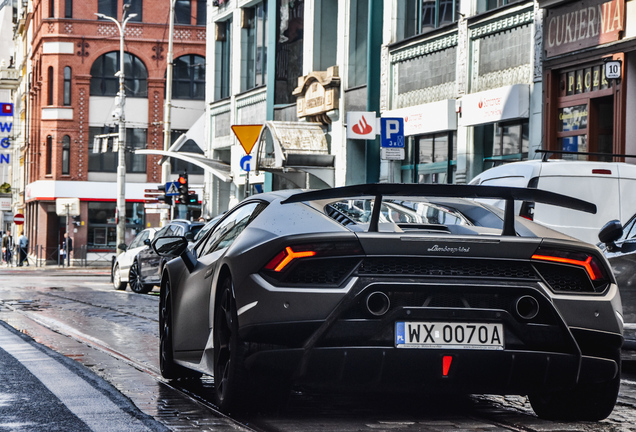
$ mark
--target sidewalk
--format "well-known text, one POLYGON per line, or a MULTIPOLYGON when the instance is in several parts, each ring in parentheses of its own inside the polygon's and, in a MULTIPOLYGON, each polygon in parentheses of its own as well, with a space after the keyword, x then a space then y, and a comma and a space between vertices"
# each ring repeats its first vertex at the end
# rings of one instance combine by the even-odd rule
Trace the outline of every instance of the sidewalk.
POLYGON ((166 427, 141 411, 129 400, 108 383, 91 372, 79 363, 49 349, 0 321, 0 362, 3 366, 0 370, 0 378, 3 384, 2 399, 0 406, 0 425, 4 426, 11 425, 12 430, 65 431, 111 431, 115 432, 134 431, 169 431, 166 427))

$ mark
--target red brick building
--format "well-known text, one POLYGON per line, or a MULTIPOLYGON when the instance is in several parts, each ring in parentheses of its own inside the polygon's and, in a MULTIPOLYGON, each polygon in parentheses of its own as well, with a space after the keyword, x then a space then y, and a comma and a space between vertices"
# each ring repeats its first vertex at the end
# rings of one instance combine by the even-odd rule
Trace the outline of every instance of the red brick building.
MULTIPOLYGON (((106 149, 101 145, 94 147, 94 135, 117 132, 118 126, 112 114, 117 105, 115 97, 118 91, 120 32, 114 22, 96 17, 97 12, 121 21, 123 2, 130 3, 129 14, 137 13, 126 25, 124 39, 125 43, 126 143, 128 149, 163 149, 163 126, 169 28, 169 0, 34 0, 30 25, 33 31, 30 61, 32 66, 28 76, 30 87, 28 106, 28 143, 24 157, 26 182, 25 193, 26 230, 32 245, 39 245, 48 260, 57 259, 57 248, 67 229, 67 219, 56 214, 56 198, 79 198, 81 214, 71 232, 75 245, 75 258, 104 255, 115 251, 116 234, 115 215, 117 191, 116 182, 117 154, 112 148, 112 139, 106 149)), ((172 140, 189 128, 204 111, 206 20, 206 1, 177 0, 175 11, 172 140)), ((128 150, 126 157, 127 242, 142 228, 158 225, 160 215, 144 212, 144 190, 161 184, 161 170, 157 156, 136 155, 128 150)), ((197 171, 178 162, 172 171, 186 168, 196 179, 197 171)))

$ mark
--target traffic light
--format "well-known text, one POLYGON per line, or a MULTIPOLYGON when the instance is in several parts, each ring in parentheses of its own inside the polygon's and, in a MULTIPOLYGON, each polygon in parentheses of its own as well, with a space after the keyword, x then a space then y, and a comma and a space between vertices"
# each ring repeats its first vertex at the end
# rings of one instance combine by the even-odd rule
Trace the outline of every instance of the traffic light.
POLYGON ((172 196, 165 195, 165 184, 157 185, 157 189, 163 193, 157 196, 157 200, 158 202, 162 202, 169 205, 172 205, 172 196))
POLYGON ((73 216, 73 225, 78 226, 78 227, 81 226, 81 216, 77 215, 78 216, 73 216))
POLYGON ((197 205, 199 202, 198 194, 189 194, 186 200, 185 204, 190 205, 197 205))
POLYGON ((179 176, 178 181, 179 202, 182 204, 189 204, 189 195, 188 176, 185 172, 179 176))

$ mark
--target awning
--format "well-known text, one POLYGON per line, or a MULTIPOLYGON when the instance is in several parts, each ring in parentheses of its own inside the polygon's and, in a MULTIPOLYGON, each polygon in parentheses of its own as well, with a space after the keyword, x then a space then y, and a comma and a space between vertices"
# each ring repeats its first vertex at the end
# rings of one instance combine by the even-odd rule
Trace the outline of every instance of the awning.
POLYGON ((335 186, 335 173, 334 168, 335 156, 330 154, 324 131, 320 124, 307 122, 295 122, 269 121, 265 123, 258 141, 256 171, 260 170, 277 174, 287 178, 295 183, 300 187, 304 187, 304 173, 308 173, 318 178, 330 187, 335 186), (265 135, 266 130, 270 131, 273 143, 273 152, 267 149, 265 135))
POLYGON ((224 182, 231 182, 233 178, 231 174, 231 166, 221 161, 210 159, 203 155, 195 153, 172 151, 168 151, 148 149, 135 150, 135 154, 156 155, 161 155, 165 157, 162 160, 167 160, 168 157, 171 157, 186 161, 202 168, 206 171, 209 172, 224 182))

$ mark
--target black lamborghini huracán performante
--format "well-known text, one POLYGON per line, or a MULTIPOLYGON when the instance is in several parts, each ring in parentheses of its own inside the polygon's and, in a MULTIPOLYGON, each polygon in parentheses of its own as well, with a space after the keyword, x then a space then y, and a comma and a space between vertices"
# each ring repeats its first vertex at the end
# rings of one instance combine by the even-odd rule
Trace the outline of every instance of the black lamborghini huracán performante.
POLYGON ((217 405, 224 411, 242 410, 264 401, 283 400, 285 392, 294 387, 333 391, 368 391, 424 393, 478 393, 527 395, 536 414, 546 419, 599 420, 609 416, 615 404, 620 384, 620 354, 623 326, 620 296, 608 263, 597 247, 566 236, 514 215, 514 200, 541 202, 594 213, 594 204, 541 190, 459 185, 371 184, 313 191, 285 190, 251 196, 226 213, 192 248, 184 237, 162 237, 152 243, 157 253, 170 260, 162 270, 160 304, 161 372, 168 380, 205 374, 214 376, 217 405), (476 198, 505 200, 505 211, 471 199, 476 198))

